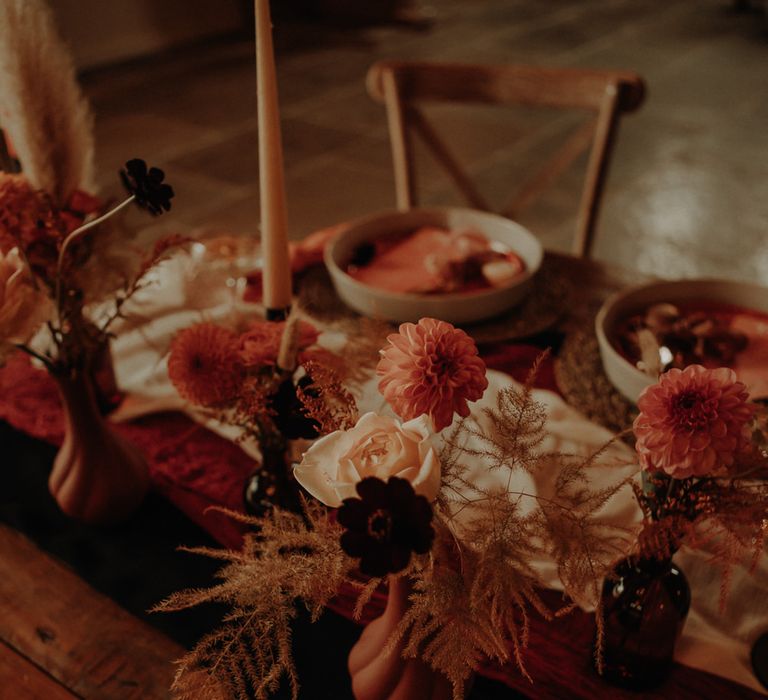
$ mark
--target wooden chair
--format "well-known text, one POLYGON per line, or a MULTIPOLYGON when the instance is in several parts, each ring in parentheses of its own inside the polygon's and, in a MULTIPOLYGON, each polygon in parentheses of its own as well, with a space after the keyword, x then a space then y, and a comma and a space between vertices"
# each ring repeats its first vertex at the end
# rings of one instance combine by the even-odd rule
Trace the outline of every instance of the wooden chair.
POLYGON ((644 83, 637 74, 629 72, 537 67, 517 65, 472 65, 425 62, 379 61, 370 68, 367 78, 368 93, 386 106, 394 166, 398 209, 407 210, 417 204, 413 133, 418 134, 439 163, 446 171, 470 207, 492 210, 419 107, 426 103, 446 102, 533 106, 584 111, 592 115, 586 123, 578 127, 557 152, 521 187, 511 203, 499 213, 512 218, 518 216, 583 153, 591 146, 580 203, 572 252, 579 257, 589 257, 611 151, 620 114, 638 109, 644 98, 644 83))

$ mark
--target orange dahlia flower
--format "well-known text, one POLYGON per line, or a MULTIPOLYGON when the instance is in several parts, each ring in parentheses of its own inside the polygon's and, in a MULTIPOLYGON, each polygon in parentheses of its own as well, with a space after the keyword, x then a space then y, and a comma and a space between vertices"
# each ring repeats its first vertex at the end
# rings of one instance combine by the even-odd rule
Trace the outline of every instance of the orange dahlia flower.
POLYGON ((181 331, 173 338, 168 364, 169 376, 181 397, 192 403, 206 407, 215 407, 224 405, 238 395, 244 374, 237 350, 238 336, 231 330, 209 323, 201 323, 181 331))
POLYGON ((748 395, 745 385, 738 381, 734 372, 729 368, 707 369, 700 365, 690 365, 683 370, 672 369, 662 375, 658 383, 644 389, 638 401, 639 414, 633 427, 637 440, 636 447, 642 467, 650 471, 663 471, 674 478, 709 475, 718 468, 733 466, 735 454, 744 446, 746 439, 745 429, 753 414, 753 408, 748 402, 748 395))
POLYGON ((479 357, 475 343, 466 333, 446 322, 430 318, 422 318, 417 324, 407 323, 401 325, 398 333, 388 336, 389 347, 382 350, 376 372, 381 377, 379 389, 396 414, 406 421, 426 414, 432 419, 435 429, 439 431, 451 424, 455 413, 463 417, 469 415, 468 402, 480 399, 488 385, 485 373, 485 365, 479 357))
MULTIPOLYGON (((253 323, 249 329, 240 336, 239 343, 239 352, 241 360, 246 367, 255 368, 276 363, 286 322, 257 321, 253 323)), ((303 321, 299 321, 298 328, 298 349, 302 350, 316 343, 319 335, 317 330, 310 323, 303 321)))
POLYGON ((17 246, 26 247, 41 240, 57 240, 63 236, 66 227, 53 206, 50 197, 45 193, 35 189, 23 175, 17 174, 0 173, 0 250, 4 253, 17 246))

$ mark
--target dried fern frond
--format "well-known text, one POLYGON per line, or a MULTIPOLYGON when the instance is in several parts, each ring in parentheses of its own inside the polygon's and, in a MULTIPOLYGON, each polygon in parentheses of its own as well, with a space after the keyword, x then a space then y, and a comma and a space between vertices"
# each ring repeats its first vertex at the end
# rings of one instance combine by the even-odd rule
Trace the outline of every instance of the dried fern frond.
POLYGON ((95 271, 100 261, 96 255, 102 248, 104 236, 94 236, 94 240, 100 242, 87 264, 74 276, 75 280, 85 279, 89 280, 82 285, 90 303, 104 296, 110 296, 107 311, 99 324, 104 334, 109 333, 112 325, 119 319, 125 319, 124 306, 139 292, 152 284, 149 273, 180 249, 192 241, 188 237, 177 234, 173 234, 158 240, 150 251, 140 258, 135 270, 124 270, 126 277, 121 274, 108 274, 101 267, 98 275, 95 271), (94 285, 90 280, 100 280, 94 285))
POLYGON ((156 607, 156 611, 172 611, 208 602, 228 603, 232 610, 222 627, 205 637, 181 661, 173 688, 180 698, 216 697, 215 693, 223 691, 231 698, 264 700, 276 690, 283 678, 287 679, 294 698, 299 698, 299 685, 291 653, 291 623, 296 615, 295 600, 303 600, 315 620, 356 565, 339 548, 340 528, 319 504, 306 502, 303 515, 275 509, 265 518, 246 518, 259 532, 246 534, 243 549, 238 552, 199 550, 202 554, 214 555, 228 563, 219 573, 220 583, 207 590, 194 589, 176 593, 156 607))
POLYGON ((338 376, 332 369, 319 362, 313 360, 303 362, 303 366, 312 383, 308 389, 297 387, 297 396, 303 405, 307 415, 318 423, 323 434, 339 430, 349 429, 355 425, 358 414, 355 400, 351 393, 345 388, 338 376))
POLYGON ((614 563, 628 554, 631 548, 633 532, 629 529, 610 525, 589 514, 570 513, 565 509, 544 506, 537 515, 543 520, 539 525, 547 534, 551 549, 551 557, 557 565, 558 576, 567 595, 584 607, 595 604, 599 596, 599 588, 604 577, 609 574, 614 563))
POLYGON ((374 577, 365 584, 361 584, 353 581, 352 583, 361 586, 353 612, 353 618, 356 620, 360 620, 363 614, 364 608, 370 601, 374 593, 381 584, 383 579, 378 577, 374 577))
POLYGON ((456 462, 457 457, 468 458, 483 458, 491 469, 497 469, 533 471, 544 457, 539 449, 546 438, 546 409, 532 398, 529 388, 518 389, 509 386, 498 393, 495 408, 486 408, 481 412, 485 420, 476 426, 467 421, 462 421, 446 440, 445 462, 446 466, 444 473, 448 484, 456 475, 456 471, 461 472, 465 469, 456 462), (473 448, 467 447, 467 439, 475 438, 480 447, 473 448))
POLYGON ((522 388, 509 387, 499 392, 495 407, 483 410, 483 419, 474 423, 467 421, 460 423, 449 436, 443 453, 444 481, 443 506, 455 517, 468 508, 476 520, 471 531, 461 536, 477 548, 480 536, 491 534, 499 540, 492 545, 495 551, 515 552, 517 567, 521 570, 533 559, 549 558, 555 561, 567 594, 585 602, 594 602, 599 581, 617 557, 628 552, 634 531, 602 521, 598 513, 610 500, 632 482, 622 477, 607 486, 593 486, 590 471, 610 447, 612 441, 585 457, 542 451, 546 436, 547 411, 532 396, 533 374, 522 388), (483 490, 466 477, 468 460, 478 459, 495 471, 508 472, 506 491, 490 492, 483 490), (552 475, 549 479, 553 484, 552 493, 546 498, 534 492, 514 490, 514 472, 552 475), (522 542, 527 545, 517 549, 500 543, 522 542))
POLYGON ((51 12, 43 0, 4 0, 0 5, 0 127, 7 134, 20 160, 23 172, 34 186, 49 193, 59 207, 66 204, 74 189, 94 192, 92 116, 78 85, 71 56, 56 30, 51 12))
MULTIPOLYGON (((462 558, 472 562, 470 569, 464 568, 470 593, 469 606, 478 623, 497 631, 510 642, 509 655, 525 676, 524 650, 527 643, 530 609, 548 619, 568 612, 576 601, 585 606, 597 602, 602 580, 618 557, 628 554, 636 530, 615 525, 600 518, 600 511, 631 482, 621 476, 608 485, 593 486, 590 473, 611 446, 611 442, 585 457, 543 451, 547 431, 547 412, 532 396, 533 374, 523 388, 509 387, 499 392, 494 407, 485 409, 477 419, 460 422, 448 436, 441 457, 444 487, 440 494, 439 507, 450 528, 456 531, 462 558), (562 610, 549 611, 536 591, 542 580, 531 562, 554 560, 567 598, 562 610), (498 474, 493 486, 482 487, 475 483, 471 465, 479 462, 498 474), (553 485, 546 495, 524 485, 538 481, 553 485)), ((458 647, 450 649, 454 664, 472 667, 474 647, 458 647)))
POLYGON ((415 574, 410 605, 387 645, 391 649, 400 641, 404 641, 403 658, 421 658, 447 677, 453 687, 454 699, 464 698, 464 689, 466 682, 483 658, 505 659, 506 653, 506 640, 487 620, 479 616, 483 611, 471 608, 468 586, 462 575, 449 567, 438 567, 415 574))
POLYGON ((740 478, 703 478, 671 481, 667 489, 646 493, 638 493, 638 498, 644 506, 645 518, 635 549, 639 557, 669 558, 682 544, 707 553, 712 564, 720 567, 722 573, 720 603, 721 611, 725 607, 732 571, 737 565, 753 570, 764 547, 768 523, 768 483, 763 480, 751 480, 740 478))
MULTIPOLYGON (((554 495, 551 502, 542 502, 536 516, 544 520, 541 525, 548 533, 551 548, 550 557, 557 563, 558 575, 567 594, 584 605, 594 605, 599 597, 599 587, 603 578, 609 573, 615 561, 628 555, 638 528, 604 521, 599 512, 618 494, 634 484, 632 478, 619 478, 605 486, 593 487, 590 472, 611 444, 612 440, 594 453, 582 458, 566 455, 560 455, 558 473, 554 486, 554 495)), ((610 467, 603 467, 602 473, 604 477, 610 467)))
POLYGON ((531 538, 531 522, 527 516, 510 521, 508 538, 491 538, 487 546, 481 550, 474 565, 475 569, 473 576, 471 595, 472 608, 485 611, 491 625, 500 631, 504 638, 511 641, 512 655, 515 663, 525 677, 532 680, 525 668, 524 651, 528 644, 530 622, 528 608, 532 608, 547 620, 554 616, 541 599, 537 591, 540 584, 538 576, 528 563, 532 554, 536 551, 535 538, 531 538), (520 539, 516 539, 513 533, 516 529, 520 539))

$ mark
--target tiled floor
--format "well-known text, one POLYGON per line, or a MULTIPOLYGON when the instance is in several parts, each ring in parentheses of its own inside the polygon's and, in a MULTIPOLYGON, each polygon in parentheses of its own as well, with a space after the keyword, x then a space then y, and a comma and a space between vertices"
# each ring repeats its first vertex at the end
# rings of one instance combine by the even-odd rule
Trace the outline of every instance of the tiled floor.
MULTIPOLYGON (((728 0, 430 0, 436 20, 427 32, 397 25, 344 29, 286 21, 276 27, 291 236, 298 237, 320 227, 395 204, 384 112, 365 93, 364 78, 368 66, 379 57, 405 57, 486 62, 511 62, 635 69, 648 83, 648 98, 641 111, 623 119, 597 236, 596 257, 664 276, 717 276, 768 282, 768 17, 759 11, 736 13, 728 0)), ((135 65, 100 70, 83 77, 96 112, 99 177, 107 190, 114 187, 114 169, 136 154, 163 166, 178 193, 172 216, 163 226, 212 227, 245 233, 256 230, 258 219, 256 121, 253 46, 246 38, 181 51, 135 65)), ((479 128, 473 133, 462 110, 443 112, 444 126, 462 135, 454 142, 492 198, 514 187, 514 172, 536 165, 563 125, 552 114, 529 112, 513 118, 503 110, 479 115, 479 128)), ((523 221, 551 247, 568 247, 580 182, 577 172, 569 173, 523 221)), ((423 179, 428 202, 455 202, 435 169, 426 165, 423 179)))

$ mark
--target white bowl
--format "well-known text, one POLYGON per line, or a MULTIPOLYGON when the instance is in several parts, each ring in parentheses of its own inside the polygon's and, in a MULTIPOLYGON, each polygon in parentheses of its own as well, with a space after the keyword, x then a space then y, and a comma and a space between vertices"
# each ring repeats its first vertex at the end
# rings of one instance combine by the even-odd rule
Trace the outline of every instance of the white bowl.
POLYGON ((325 250, 325 262, 339 297, 350 307, 366 316, 395 321, 417 321, 423 317, 432 317, 454 323, 468 323, 493 317, 521 302, 530 287, 532 278, 540 267, 543 255, 542 245, 527 229, 510 220, 495 214, 475 210, 456 208, 435 208, 383 212, 354 221, 339 234, 325 250), (499 242, 508 247, 523 259, 526 269, 507 286, 474 292, 438 294, 395 293, 367 285, 351 277, 345 270, 358 245, 386 236, 404 234, 425 226, 436 226, 451 230, 473 229, 482 233, 490 240, 499 242))
POLYGON ((708 301, 731 304, 761 312, 768 312, 768 289, 754 284, 720 280, 682 280, 647 284, 628 289, 613 295, 604 303, 596 317, 595 326, 603 367, 608 378, 617 390, 631 402, 635 403, 643 389, 656 381, 641 371, 619 353, 610 341, 613 329, 617 321, 639 312, 651 305, 663 302, 671 303, 708 301))

